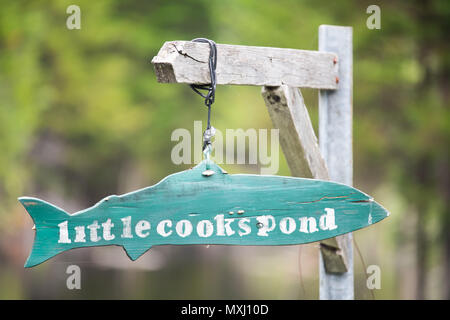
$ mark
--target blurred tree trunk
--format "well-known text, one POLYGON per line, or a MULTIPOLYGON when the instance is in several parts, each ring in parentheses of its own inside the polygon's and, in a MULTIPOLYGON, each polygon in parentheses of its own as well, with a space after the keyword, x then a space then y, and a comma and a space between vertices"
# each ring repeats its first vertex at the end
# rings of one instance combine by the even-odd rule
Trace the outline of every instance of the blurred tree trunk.
MULTIPOLYGON (((416 231, 416 299, 421 300, 425 299, 426 282, 427 282, 426 274, 428 253, 428 237, 426 232, 427 218, 427 212, 429 209, 429 200, 425 192, 420 193, 411 199, 415 204, 417 208, 416 231)), ((422 155, 414 166, 414 172, 413 183, 418 184, 419 190, 423 191, 430 183, 430 178, 432 163, 427 155, 422 155)))
POLYGON ((443 254, 444 260, 443 276, 444 290, 444 295, 443 299, 450 300, 450 233, 448 228, 450 228, 450 220, 449 216, 450 214, 449 210, 446 210, 446 221, 447 221, 445 225, 442 229, 442 233, 444 234, 444 256, 443 254))
POLYGON ((416 299, 421 300, 425 299, 426 278, 427 244, 427 237, 425 229, 425 213, 424 206, 419 206, 417 223, 416 234, 417 234, 416 253, 416 299))
MULTIPOLYGON (((428 250, 426 227, 426 213, 436 205, 441 208, 439 241, 438 245, 442 248, 443 280, 444 298, 450 299, 450 277, 449 273, 450 267, 450 214, 447 203, 449 198, 448 167, 448 149, 442 148, 448 139, 447 135, 430 134, 430 143, 436 143, 440 148, 439 152, 429 152, 425 150, 418 160, 414 161, 411 183, 417 183, 418 193, 413 191, 411 199, 418 207, 417 231, 417 284, 416 299, 425 299, 426 280, 427 248, 428 250), (440 141, 444 142, 440 147, 440 141)), ((448 13, 440 7, 438 2, 417 0, 414 14, 421 29, 416 31, 417 43, 417 57, 421 64, 424 72, 423 80, 416 86, 415 94, 418 100, 427 96, 432 96, 433 92, 437 92, 443 106, 448 105, 448 85, 450 77, 449 64, 447 56, 448 46, 447 36, 448 24, 448 13)), ((428 121, 425 117, 422 121, 428 121)))
MULTIPOLYGON (((449 151, 447 146, 447 150, 442 150, 443 155, 438 164, 436 175, 438 182, 437 188, 439 189, 439 194, 442 200, 443 210, 441 217, 441 235, 443 250, 443 267, 444 299, 450 300, 450 211, 448 203, 450 196, 449 167, 449 151)), ((444 64, 437 77, 437 86, 440 94, 443 100, 443 104, 448 107, 449 101, 450 91, 448 90, 450 82, 450 70, 449 61, 446 65, 444 64)), ((448 41, 447 44, 447 48, 443 47, 444 55, 446 55, 448 51, 448 41)))
POLYGON ((444 211, 441 217, 441 235, 443 251, 443 282, 444 286, 443 291, 443 299, 450 300, 450 230, 450 212, 448 204, 448 199, 450 199, 450 191, 448 163, 448 152, 446 152, 438 171, 437 174, 439 178, 439 186, 443 202, 444 211))

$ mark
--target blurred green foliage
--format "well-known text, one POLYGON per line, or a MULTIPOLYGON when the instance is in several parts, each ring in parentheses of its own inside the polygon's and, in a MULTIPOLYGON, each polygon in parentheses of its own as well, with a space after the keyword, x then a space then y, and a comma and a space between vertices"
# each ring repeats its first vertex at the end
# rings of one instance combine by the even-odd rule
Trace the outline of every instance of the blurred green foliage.
MULTIPOLYGON (((22 224, 17 197, 23 195, 55 195, 59 199, 74 199, 73 210, 92 205, 104 196, 150 185, 172 172, 185 169, 170 162, 171 131, 182 127, 192 130, 194 120, 206 120, 206 111, 200 98, 184 85, 157 84, 150 61, 165 41, 208 37, 219 43, 297 48, 315 50, 318 44, 317 37, 319 24, 347 25, 354 27, 354 148, 355 186, 365 190, 392 190, 407 212, 403 216, 414 215, 418 222, 413 230, 405 230, 398 219, 392 228, 393 240, 401 251, 404 237, 411 237, 416 241, 417 297, 423 297, 427 273, 433 261, 444 264, 444 270, 450 270, 450 228, 448 167, 450 118, 448 101, 450 1, 378 1, 381 8, 381 30, 368 30, 366 9, 373 1, 302 1, 286 0, 272 1, 250 0, 210 1, 204 0, 182 1, 143 0, 47 1, 1 0, 0 9, 0 232, 13 232, 7 226, 22 224), (81 7, 81 30, 68 30, 66 9, 71 3, 81 7)), ((213 125, 218 128, 270 128, 271 124, 258 88, 219 86, 213 108, 213 125)), ((317 91, 305 89, 304 94, 315 125, 317 121, 317 91)), ((229 166, 231 172, 249 170, 244 167, 229 166)), ((284 160, 279 174, 289 175, 284 160)), ((448 286, 443 296, 450 297, 448 286)))

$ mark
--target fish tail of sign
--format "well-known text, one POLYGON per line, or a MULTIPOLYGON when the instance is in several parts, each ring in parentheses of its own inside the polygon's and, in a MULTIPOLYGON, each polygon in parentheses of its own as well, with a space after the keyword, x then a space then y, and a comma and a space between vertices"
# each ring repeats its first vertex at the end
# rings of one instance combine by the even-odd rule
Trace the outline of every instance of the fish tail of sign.
POLYGON ((70 216, 67 212, 45 201, 36 198, 28 197, 20 197, 19 200, 32 218, 35 225, 36 232, 32 250, 25 264, 25 267, 33 267, 66 250, 58 242, 58 240, 49 242, 44 240, 48 240, 52 228, 58 228, 58 223, 63 222, 65 219, 67 221, 70 216))

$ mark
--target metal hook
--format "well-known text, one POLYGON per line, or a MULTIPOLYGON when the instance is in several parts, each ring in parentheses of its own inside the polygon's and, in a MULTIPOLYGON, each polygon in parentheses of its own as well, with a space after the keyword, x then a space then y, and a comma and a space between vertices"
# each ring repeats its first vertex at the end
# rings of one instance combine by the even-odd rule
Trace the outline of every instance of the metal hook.
MULTIPOLYGON (((191 84, 190 86, 194 91, 205 99, 205 104, 209 109, 215 100, 216 82, 216 77, 217 55, 217 50, 216 43, 210 39, 202 38, 197 38, 192 40, 192 42, 208 43, 210 48, 209 62, 210 80, 211 80, 210 84, 191 84), (208 90, 207 94, 203 94, 200 90, 208 90)), ((209 127, 209 121, 208 123, 208 129, 209 127)))

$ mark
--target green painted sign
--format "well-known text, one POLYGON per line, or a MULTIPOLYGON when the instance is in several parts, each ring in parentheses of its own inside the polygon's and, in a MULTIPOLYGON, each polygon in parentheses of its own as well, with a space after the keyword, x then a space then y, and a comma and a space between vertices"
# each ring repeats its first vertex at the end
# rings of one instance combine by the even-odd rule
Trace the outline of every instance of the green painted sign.
POLYGON ((240 174, 229 175, 217 165, 204 160, 194 168, 170 175, 156 185, 119 196, 109 196, 90 208, 71 214, 51 204, 37 198, 25 197, 18 198, 34 220, 36 233, 32 251, 24 267, 35 266, 60 253, 73 248, 110 245, 123 246, 129 257, 134 261, 154 245, 224 244, 229 245, 289 245, 313 242, 333 237, 365 227, 384 219, 390 214, 369 196, 351 187, 333 182, 302 178, 240 174))

